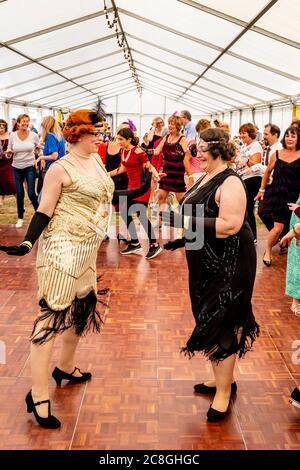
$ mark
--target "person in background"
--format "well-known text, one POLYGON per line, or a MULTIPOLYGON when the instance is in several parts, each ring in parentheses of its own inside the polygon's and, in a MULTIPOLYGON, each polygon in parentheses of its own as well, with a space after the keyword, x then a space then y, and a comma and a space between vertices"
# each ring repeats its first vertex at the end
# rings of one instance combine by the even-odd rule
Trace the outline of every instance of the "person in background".
POLYGON ((12 118, 11 123, 11 132, 15 132, 17 129, 17 120, 16 118, 12 118))
POLYGON ((43 153, 38 158, 35 163, 36 167, 40 162, 47 172, 50 166, 53 162, 62 158, 65 154, 65 140, 63 136, 62 131, 56 119, 52 116, 48 116, 43 119, 41 124, 42 130, 42 134, 41 138, 43 146, 43 153))
POLYGON ((244 181, 247 191, 247 211, 248 221, 250 226, 256 243, 257 235, 256 221, 254 211, 255 203, 254 199, 260 187, 263 171, 261 170, 253 172, 252 167, 262 161, 263 150, 260 144, 256 139, 256 127, 251 123, 245 123, 239 129, 240 137, 245 146, 241 150, 240 154, 236 160, 237 170, 238 173, 244 181))
MULTIPOLYGON (((276 125, 271 123, 265 124, 263 136, 266 147, 263 155, 263 159, 261 164, 254 165, 252 168, 254 172, 256 167, 261 169, 263 174, 265 172, 270 161, 271 157, 276 150, 282 150, 282 145, 279 140, 280 134, 280 128, 276 125)), ((265 200, 259 201, 258 214, 260 218, 268 230, 269 231, 273 229, 274 223, 273 219, 271 217, 267 217, 264 213, 265 204, 265 200)), ((268 184, 270 184, 272 180, 271 176, 268 184)), ((285 233, 289 230, 285 230, 284 234, 285 233)))
MULTIPOLYGON (((291 230, 281 239, 280 245, 284 247, 287 243, 289 246, 289 253, 287 271, 287 286, 286 291, 287 295, 298 295, 298 302, 294 305, 294 301, 291 308, 294 314, 300 316, 300 308, 299 300, 300 292, 299 288, 300 284, 300 222, 300 197, 299 197, 297 206, 294 210, 291 220, 291 230), (292 255, 296 255, 295 259, 292 255)), ((292 392, 289 401, 293 406, 300 408, 300 387, 296 387, 292 392)), ((292 209, 291 205, 290 203, 290 208, 292 209)))
POLYGON ((12 162, 6 153, 7 148, 9 139, 8 125, 6 121, 0 118, 0 206, 3 205, 5 195, 16 195, 16 189, 15 184, 12 167, 12 162))
POLYGON ((263 138, 263 136, 261 132, 260 132, 258 127, 255 123, 254 126, 256 130, 256 140, 259 142, 261 142, 263 138))
POLYGON ((182 112, 181 110, 180 116, 182 120, 183 123, 185 136, 188 142, 189 141, 196 138, 196 131, 195 126, 192 121, 192 117, 190 112, 187 110, 183 110, 182 112))
POLYGON ((291 127, 295 127, 296 129, 300 130, 300 119, 299 119, 296 117, 295 116, 292 120, 292 121, 290 125, 291 127))
POLYGON ((210 121, 206 119, 200 119, 196 125, 196 138, 188 142, 188 146, 191 156, 189 163, 190 163, 190 170, 192 174, 194 183, 204 174, 203 170, 197 149, 197 144, 200 138, 201 132, 207 129, 213 127, 210 121))
POLYGON ((300 249, 299 242, 297 242, 297 234, 295 226, 300 223, 300 195, 296 203, 288 203, 289 209, 293 211, 290 222, 290 231, 288 232, 289 236, 283 236, 280 244, 283 249, 286 242, 289 242, 286 276, 286 295, 292 297, 292 301, 291 310, 296 316, 300 318, 300 249))
POLYGON ((160 117, 155 117, 152 122, 152 125, 149 131, 145 134, 143 138, 143 142, 141 146, 147 154, 149 158, 149 159, 152 163, 153 148, 155 148, 155 143, 157 142, 159 143, 163 137, 164 120, 160 117))
POLYGON ((282 141, 283 149, 275 152, 272 156, 264 175, 257 195, 255 199, 258 200, 265 199, 264 215, 273 219, 273 227, 268 235, 266 249, 263 257, 263 261, 266 266, 270 267, 272 263, 272 248, 277 242, 283 231, 285 226, 290 223, 290 212, 288 207, 288 203, 296 203, 300 192, 300 131, 293 127, 289 127, 285 132, 282 141), (268 185, 268 180, 271 174, 273 175, 272 183, 268 185))
POLYGON ((35 181, 36 173, 34 164, 35 162, 35 153, 39 148, 39 139, 37 135, 29 130, 30 118, 27 114, 23 114, 17 117, 17 123, 19 127, 18 131, 11 133, 6 154, 13 157, 12 168, 13 166, 14 177, 16 186, 17 202, 18 220, 16 224, 16 228, 20 228, 23 226, 24 204, 24 180, 27 184, 27 190, 29 198, 35 210, 38 208, 38 201, 35 189, 35 181))
MULTIPOLYGON (((138 139, 130 128, 121 128, 117 134, 117 140, 121 149, 121 165, 116 169, 107 173, 112 177, 127 172, 128 180, 128 189, 132 190, 136 188, 140 187, 143 168, 147 168, 158 180, 158 173, 151 164, 145 152, 138 145, 138 139)), ((141 196, 133 199, 131 204, 126 208, 121 207, 121 214, 124 218, 130 235, 130 240, 127 248, 121 251, 121 255, 129 255, 141 252, 141 247, 133 219, 132 215, 136 213, 147 235, 149 242, 149 248, 145 258, 149 260, 154 258, 161 253, 162 249, 158 243, 151 223, 147 215, 147 209, 151 191, 150 190, 141 196)))

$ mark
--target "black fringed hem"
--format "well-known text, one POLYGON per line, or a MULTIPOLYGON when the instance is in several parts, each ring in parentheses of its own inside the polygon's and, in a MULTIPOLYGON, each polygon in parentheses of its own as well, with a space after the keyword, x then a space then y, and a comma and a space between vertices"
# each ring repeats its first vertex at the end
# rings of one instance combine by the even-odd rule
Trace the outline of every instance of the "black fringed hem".
POLYGON ((41 299, 39 302, 41 309, 41 315, 36 319, 31 336, 32 343, 41 345, 52 339, 54 335, 60 334, 72 327, 77 336, 82 336, 89 331, 95 331, 99 333, 103 322, 101 314, 97 311, 96 307, 98 301, 107 307, 107 303, 101 300, 98 300, 94 291, 90 291, 86 297, 80 299, 76 297, 71 304, 65 309, 61 311, 54 311, 46 303, 45 299, 41 299), (40 322, 44 322, 48 319, 48 324, 39 330, 40 322))
POLYGON ((211 340, 200 335, 199 334, 199 329, 196 327, 193 332, 185 347, 181 348, 180 352, 191 359, 195 354, 197 352, 201 352, 209 361, 218 363, 219 362, 226 359, 235 353, 240 358, 244 357, 247 352, 251 350, 253 343, 260 333, 259 325, 255 321, 251 324, 251 328, 243 327, 241 337, 239 343, 237 340, 237 333, 232 330, 232 341, 229 341, 226 347, 220 344, 222 342, 216 342, 215 338, 211 340))

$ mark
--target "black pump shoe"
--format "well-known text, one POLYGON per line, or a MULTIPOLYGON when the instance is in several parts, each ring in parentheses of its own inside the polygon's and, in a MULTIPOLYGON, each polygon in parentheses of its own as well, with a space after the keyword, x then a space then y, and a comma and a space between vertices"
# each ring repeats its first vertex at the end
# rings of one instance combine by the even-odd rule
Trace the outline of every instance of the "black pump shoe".
POLYGON ((27 395, 25 399, 25 401, 27 405, 27 412, 29 413, 33 412, 35 418, 38 424, 42 427, 50 429, 55 429, 60 427, 61 423, 55 416, 51 415, 51 409, 50 400, 45 400, 34 403, 33 400, 31 390, 30 390, 27 395), (48 403, 48 417, 46 418, 39 416, 36 410, 36 407, 44 403, 48 403))
POLYGON ((289 401, 291 404, 299 408, 300 408, 300 392, 299 388, 295 388, 291 394, 289 401))
POLYGON ((56 366, 52 373, 52 376, 56 382, 58 386, 60 386, 62 381, 63 380, 67 380, 71 383, 76 384, 83 383, 92 379, 92 374, 89 372, 83 372, 83 373, 76 367, 75 367, 73 372, 70 374, 63 371, 57 367, 56 366), (81 374, 82 375, 78 377, 73 375, 76 371, 77 369, 81 374))
MULTIPOLYGON (((206 394, 215 394, 216 392, 216 387, 214 386, 208 386, 203 383, 198 384, 194 385, 194 391, 195 393, 206 394)), ((232 395, 236 394, 237 390, 237 386, 236 382, 233 382, 231 385, 231 395, 232 395)))
POLYGON ((221 412, 211 407, 211 405, 207 412, 207 420, 210 422, 217 422, 221 421, 225 418, 228 413, 230 405, 230 399, 229 402, 227 409, 223 412, 221 412))

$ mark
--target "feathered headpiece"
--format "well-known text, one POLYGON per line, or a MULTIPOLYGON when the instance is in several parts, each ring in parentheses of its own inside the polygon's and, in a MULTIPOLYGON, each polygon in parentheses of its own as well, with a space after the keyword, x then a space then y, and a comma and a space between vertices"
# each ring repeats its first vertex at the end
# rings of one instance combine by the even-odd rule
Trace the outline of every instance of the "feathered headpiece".
POLYGON ((133 131, 131 132, 136 132, 136 127, 133 122, 133 121, 128 118, 127 120, 129 128, 133 131))

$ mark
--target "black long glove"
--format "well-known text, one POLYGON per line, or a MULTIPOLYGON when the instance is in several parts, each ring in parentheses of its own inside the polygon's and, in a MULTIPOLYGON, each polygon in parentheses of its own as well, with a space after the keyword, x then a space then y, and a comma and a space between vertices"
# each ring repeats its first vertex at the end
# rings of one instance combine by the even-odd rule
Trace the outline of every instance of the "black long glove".
POLYGON ((19 245, 13 246, 4 246, 0 245, 0 251, 3 251, 12 256, 23 256, 27 254, 31 251, 32 247, 48 224, 51 218, 45 214, 41 212, 35 212, 32 218, 23 242, 19 245))
MULTIPOLYGON (((194 238, 197 225, 197 220, 203 219, 204 237, 216 237, 216 230, 215 226, 216 222, 216 218, 212 218, 204 217, 205 218, 191 217, 190 215, 189 219, 188 228, 186 228, 186 238, 190 239, 194 238)), ((163 211, 159 213, 163 223, 172 227, 179 228, 184 228, 184 217, 181 213, 176 213, 173 211, 163 211)))
POLYGON ((112 199, 113 204, 118 204, 119 202, 120 197, 127 197, 127 201, 130 201, 146 193, 149 189, 151 185, 151 177, 152 177, 151 173, 148 169, 144 169, 144 171, 141 177, 141 186, 138 188, 133 189, 129 190, 115 190, 113 196, 113 201, 112 199))
POLYGON ((181 237, 183 238, 176 239, 171 241, 169 241, 165 244, 163 246, 165 250, 169 250, 173 251, 179 248, 183 248, 185 245, 186 241, 185 237, 181 237))

